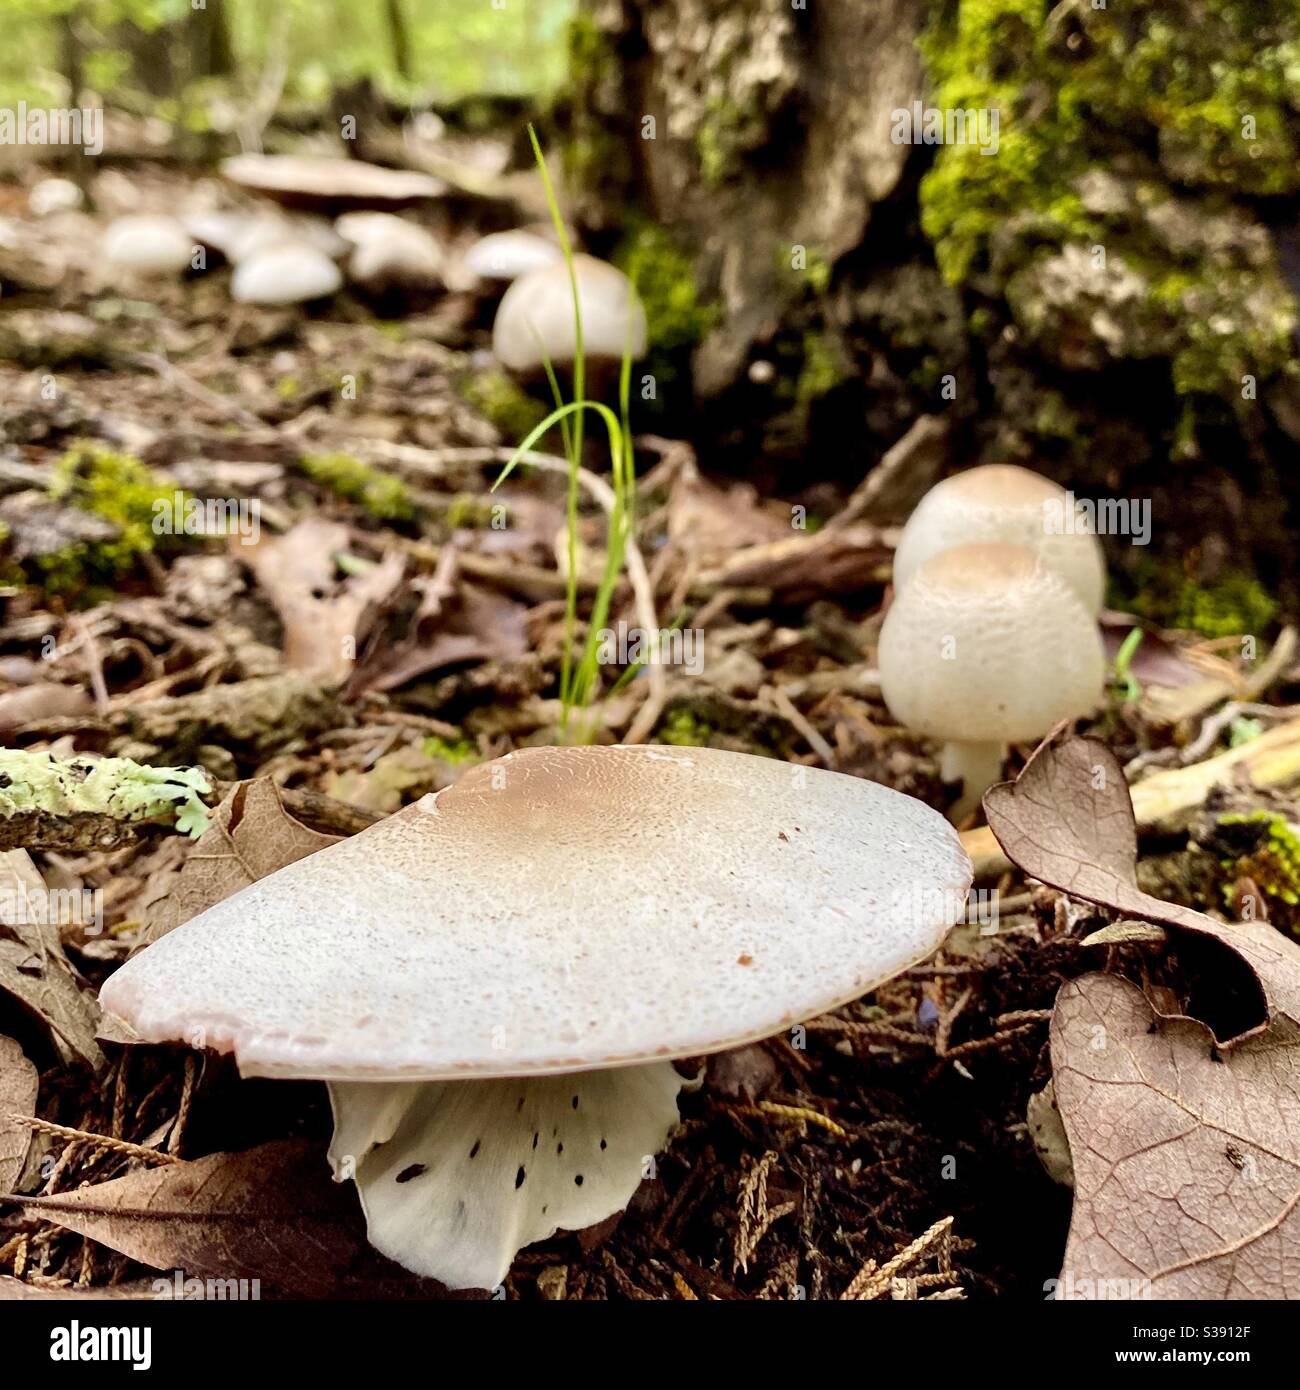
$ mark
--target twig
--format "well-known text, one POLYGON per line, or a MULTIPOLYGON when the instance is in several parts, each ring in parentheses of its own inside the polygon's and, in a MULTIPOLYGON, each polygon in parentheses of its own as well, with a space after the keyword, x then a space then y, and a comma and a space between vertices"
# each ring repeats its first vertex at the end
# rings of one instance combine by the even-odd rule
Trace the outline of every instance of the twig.
POLYGON ((174 1155, 112 1137, 57 1124, 39 1118, 13 1113, 8 1118, 13 1122, 54 1137, 87 1144, 93 1148, 105 1150, 155 1163, 168 1164, 182 1161, 174 1155))

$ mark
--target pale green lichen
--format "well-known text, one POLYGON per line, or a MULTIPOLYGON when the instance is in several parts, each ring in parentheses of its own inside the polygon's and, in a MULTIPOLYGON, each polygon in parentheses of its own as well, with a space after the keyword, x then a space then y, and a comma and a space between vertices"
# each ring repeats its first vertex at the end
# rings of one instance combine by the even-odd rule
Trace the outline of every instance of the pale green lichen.
POLYGON ((0 817, 36 812, 56 816, 97 814, 128 822, 173 822, 177 830, 196 838, 207 828, 208 811, 200 796, 212 790, 203 768, 152 767, 129 759, 80 757, 60 762, 45 753, 0 748, 0 817))

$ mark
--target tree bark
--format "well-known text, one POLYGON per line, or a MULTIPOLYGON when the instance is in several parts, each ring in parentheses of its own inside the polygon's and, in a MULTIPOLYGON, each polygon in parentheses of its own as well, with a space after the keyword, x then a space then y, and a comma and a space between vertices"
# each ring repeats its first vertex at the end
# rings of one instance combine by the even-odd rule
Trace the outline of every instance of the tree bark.
POLYGON ((914 99, 923 78, 915 44, 922 18, 923 0, 794 4, 788 0, 585 0, 574 41, 576 91, 569 148, 581 219, 597 229, 618 223, 630 207, 672 231, 691 252, 700 291, 720 312, 695 354, 695 386, 702 396, 713 396, 735 381, 756 343, 770 337, 790 305, 806 296, 811 275, 862 243, 875 206, 897 189, 908 151, 889 140, 890 112, 914 99))

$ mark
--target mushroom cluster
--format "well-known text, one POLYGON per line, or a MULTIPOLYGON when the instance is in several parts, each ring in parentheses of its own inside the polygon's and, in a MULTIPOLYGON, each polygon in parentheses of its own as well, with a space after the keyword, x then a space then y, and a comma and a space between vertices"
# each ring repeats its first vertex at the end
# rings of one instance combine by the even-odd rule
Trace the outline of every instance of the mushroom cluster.
POLYGON ((935 485, 916 507, 901 535, 894 562, 895 597, 882 626, 878 653, 882 691, 891 713, 907 727, 943 742, 940 770, 944 780, 963 784, 949 815, 959 823, 978 806, 985 790, 1000 777, 1008 743, 1041 738, 1060 720, 1088 715, 1101 701, 1105 672, 1104 646, 1096 621, 1106 588, 1104 558, 1097 536, 1070 514, 1072 495, 1052 481, 1020 466, 990 465, 967 470, 935 485))
POLYGON ((180 1040, 232 1053, 244 1075, 327 1080, 336 1119, 330 1154, 336 1177, 356 1182, 374 1246, 409 1269, 459 1289, 496 1287, 522 1245, 599 1222, 624 1208, 678 1123, 677 1095, 690 1081, 674 1063, 763 1038, 858 996, 933 953, 961 910, 972 870, 952 827, 920 802, 866 780, 708 749, 622 746, 527 749, 469 770, 457 784, 250 886, 147 947, 107 981, 101 1002, 148 1041, 180 1040))
MULTIPOLYGON (((230 293, 236 302, 270 307, 309 303, 334 295, 347 281, 374 295, 421 295, 449 288, 497 293, 506 286, 494 324, 494 350, 501 365, 526 377, 540 375, 543 365, 572 366, 577 350, 573 289, 562 249, 550 234, 524 228, 495 232, 451 247, 418 221, 393 210, 439 198, 446 190, 438 178, 342 159, 244 155, 223 161, 224 179, 266 201, 247 209, 197 209, 177 215, 143 214, 119 217, 106 228, 101 243, 106 264, 131 278, 173 276, 206 267, 205 251, 215 251, 234 267, 230 293)), ((586 351, 598 375, 604 364, 646 351, 646 312, 627 277, 611 265, 580 253, 573 260, 586 351)))

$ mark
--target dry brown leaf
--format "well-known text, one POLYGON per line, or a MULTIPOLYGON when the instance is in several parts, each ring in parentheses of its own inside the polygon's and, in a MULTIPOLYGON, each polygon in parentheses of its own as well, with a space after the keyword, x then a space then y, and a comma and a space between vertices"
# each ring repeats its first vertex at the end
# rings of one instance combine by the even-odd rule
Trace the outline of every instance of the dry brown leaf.
POLYGON ((288 813, 272 780, 264 777, 238 784, 214 811, 208 828, 189 854, 170 891, 151 909, 145 941, 151 943, 180 924, 269 874, 337 841, 339 837, 314 831, 288 813))
POLYGON ((87 692, 79 687, 51 682, 41 682, 21 689, 13 690, 0 694, 0 732, 7 733, 32 722, 77 716, 90 713, 94 708, 94 704, 87 692))
POLYGON ((46 1027, 58 1051, 67 1058, 76 1057, 97 1071, 105 1059, 94 1038, 99 1020, 99 1007, 93 995, 82 988, 64 952, 54 902, 29 855, 21 849, 0 853, 0 990, 12 997, 46 1027))
POLYGON ((38 1091, 38 1074, 36 1068, 27 1058, 18 1043, 8 1037, 0 1036, 0 1192, 12 1191, 24 1167, 32 1135, 30 1127, 13 1121, 12 1115, 29 1116, 33 1114, 38 1091))
POLYGON ((284 630, 284 662, 289 669, 316 672, 342 681, 351 672, 359 647, 366 612, 384 601, 401 581, 405 563, 398 551, 389 552, 379 564, 339 585, 335 581, 335 555, 347 549, 351 534, 345 525, 310 516, 282 537, 263 536, 256 544, 237 544, 236 553, 247 564, 281 618, 284 630))
POLYGON ((1300 1299, 1300 1049, 1273 1030, 1221 1054, 1204 1024, 1186 1018, 1160 1022, 1139 988, 1117 976, 1089 974, 1062 987, 1050 1028, 1055 1095, 1067 1132, 1075 1177, 1075 1204, 1058 1297, 1073 1298, 1300 1299))
POLYGON ((1059 890, 1116 912, 1212 940, 1227 948, 1245 965, 1245 971, 1225 972, 1220 981, 1225 996, 1241 993, 1218 1013, 1233 1020, 1230 1030, 1218 1034, 1225 1047, 1261 1031, 1281 1015, 1300 1030, 1300 947, 1264 922, 1221 923, 1203 913, 1143 893, 1136 881, 1137 833, 1131 799, 1120 765, 1105 744, 1096 739, 1071 737, 1060 741, 1048 740, 1035 752, 1016 781, 992 787, 983 800, 988 823, 1009 859, 1028 875, 1059 890))
POLYGON ((372 1298, 417 1297, 442 1293, 441 1286, 415 1276, 384 1259, 367 1244, 364 1219, 351 1186, 334 1183, 322 1144, 291 1139, 268 1144, 240 1153, 217 1153, 198 1160, 139 1170, 119 1179, 48 1197, 23 1199, 24 1213, 51 1221, 154 1268, 183 1271, 187 1277, 260 1280, 275 1290, 316 1298, 356 1295, 372 1298))

